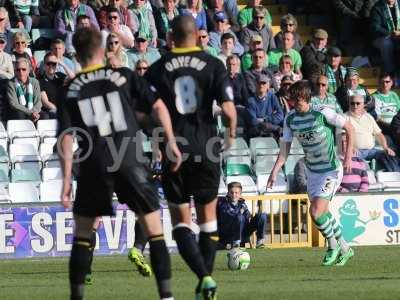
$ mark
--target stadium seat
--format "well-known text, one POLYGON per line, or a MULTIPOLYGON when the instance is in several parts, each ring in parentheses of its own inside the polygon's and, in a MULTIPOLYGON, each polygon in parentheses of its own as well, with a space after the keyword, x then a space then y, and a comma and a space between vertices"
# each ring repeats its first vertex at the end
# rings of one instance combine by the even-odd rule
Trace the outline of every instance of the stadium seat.
POLYGON ((40 185, 40 201, 43 202, 59 202, 60 200, 60 196, 62 191, 63 181, 61 180, 50 180, 52 181, 41 182, 40 185))
POLYGON ((12 203, 20 203, 39 202, 39 192, 37 188, 35 183, 29 182, 18 182, 14 183, 10 183, 9 186, 9 191, 10 199, 12 203))
POLYGON ((225 196, 227 193, 228 192, 227 187, 222 176, 221 175, 220 180, 218 192, 218 196, 225 196))
POLYGON ((292 174, 294 173, 294 169, 296 164, 298 160, 304 157, 303 155, 289 155, 286 161, 284 166, 285 174, 287 175, 292 174))
POLYGON ((235 156, 245 156, 250 155, 250 151, 246 142, 243 138, 237 138, 234 143, 229 150, 224 153, 224 157, 235 156))
POLYGON ((399 191, 400 189, 400 172, 388 172, 378 171, 376 174, 377 179, 378 183, 381 183, 383 187, 384 191, 399 191))
POLYGON ((43 182, 55 180, 60 180, 63 178, 62 174, 62 170, 61 168, 47 167, 42 169, 42 180, 43 182))
POLYGON ((54 138, 56 135, 57 134, 58 122, 56 119, 51 119, 47 120, 39 120, 37 123, 37 130, 41 139, 42 142, 46 142, 45 139, 49 137, 54 138))
POLYGON ((33 55, 36 61, 39 62, 43 61, 45 56, 47 52, 44 50, 37 50, 35 51, 34 51, 33 55))
POLYGON ((230 156, 232 157, 227 157, 227 161, 226 162, 227 166, 231 165, 232 164, 240 164, 249 165, 247 166, 251 167, 251 160, 250 156, 230 156))
POLYGON ((16 140, 21 140, 17 143, 28 143, 34 145, 36 144, 36 149, 38 149, 39 143, 39 135, 32 121, 28 120, 8 120, 7 123, 7 131, 8 135, 11 144, 16 143, 16 140))
POLYGON ((39 153, 44 167, 50 167, 59 166, 60 164, 59 158, 58 154, 54 153, 54 145, 49 143, 41 143, 39 149, 39 153))
POLYGON ((266 189, 267 182, 270 175, 271 174, 263 174, 257 175, 257 180, 256 180, 258 191, 260 194, 271 193, 284 193, 288 191, 288 187, 285 179, 285 175, 281 172, 277 175, 277 179, 272 189, 266 189))
POLYGON ((250 169, 249 165, 245 164, 231 164, 226 166, 226 171, 225 169, 226 176, 232 176, 247 175, 251 175, 252 173, 251 169, 250 169))
POLYGON ((0 185, 1 187, 2 183, 8 183, 9 181, 9 166, 8 162, 6 163, 0 163, 0 185))
POLYGON ((12 168, 18 168, 16 169, 27 168, 34 168, 40 170, 41 168, 41 159, 37 151, 32 144, 10 144, 10 159, 12 164, 12 168))
POLYGON ((0 146, 4 148, 6 150, 8 147, 8 136, 7 131, 6 131, 2 122, 0 122, 0 146))
POLYGON ((56 37, 56 32, 54 29, 44 28, 34 28, 32 29, 31 30, 31 34, 32 44, 34 44, 38 39, 42 37, 47 39, 52 40, 56 37))
POLYGON ((383 187, 381 183, 378 183, 375 176, 375 172, 372 170, 367 170, 369 184, 368 191, 382 191, 383 187))
POLYGON ((256 175, 269 174, 270 174, 273 167, 275 163, 277 156, 272 156, 269 155, 265 156, 257 156, 256 161, 253 167, 253 169, 256 175))
POLYGON ((275 139, 271 137, 256 137, 258 138, 254 138, 250 139, 250 148, 252 155, 254 161, 256 157, 260 155, 275 155, 279 153, 279 147, 275 139))
POLYGON ((39 183, 41 180, 39 171, 35 169, 31 168, 26 168, 28 169, 12 169, 11 172, 11 182, 15 183, 16 182, 32 182, 39 183))
POLYGON ((241 175, 239 176, 227 176, 227 177, 226 181, 228 185, 231 182, 240 182, 242 186, 242 193, 244 194, 257 195, 258 193, 257 187, 254 181, 250 176, 246 175, 241 175))

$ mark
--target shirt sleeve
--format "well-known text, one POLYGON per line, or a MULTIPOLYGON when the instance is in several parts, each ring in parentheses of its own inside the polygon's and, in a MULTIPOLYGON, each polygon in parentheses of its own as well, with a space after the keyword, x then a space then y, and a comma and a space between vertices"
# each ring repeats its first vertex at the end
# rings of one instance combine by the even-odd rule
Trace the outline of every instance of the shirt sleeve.
POLYGON ((343 128, 346 122, 346 120, 344 117, 337 113, 333 110, 325 107, 321 109, 321 112, 325 117, 328 123, 329 124, 338 128, 343 128))
POLYGON ((215 100, 216 98, 218 104, 222 104, 223 102, 230 101, 234 102, 234 96, 233 89, 229 80, 228 74, 225 67, 221 61, 217 59, 214 59, 216 66, 214 72, 214 86, 213 90, 215 91, 215 100))
POLYGON ((288 125, 288 116, 290 115, 287 115, 284 121, 283 127, 283 131, 281 139, 281 141, 289 143, 290 142, 292 142, 293 138, 293 133, 289 126, 288 125))
POLYGON ((376 135, 381 133, 382 131, 374 119, 371 115, 368 115, 370 119, 371 124, 372 122, 373 131, 373 135, 376 135))

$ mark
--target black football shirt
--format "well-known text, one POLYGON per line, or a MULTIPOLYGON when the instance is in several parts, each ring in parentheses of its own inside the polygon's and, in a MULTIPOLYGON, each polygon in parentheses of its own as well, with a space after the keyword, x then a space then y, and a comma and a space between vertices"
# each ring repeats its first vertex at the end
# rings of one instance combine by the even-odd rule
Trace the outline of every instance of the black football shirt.
POLYGON ((106 67, 101 67, 80 73, 65 87, 63 100, 58 103, 59 135, 76 128, 79 136, 78 143, 81 152, 80 156, 89 155, 81 163, 81 171, 86 167, 90 169, 105 173, 109 172, 109 167, 113 166, 116 160, 115 153, 119 153, 122 169, 136 164, 142 157, 142 149, 141 140, 137 139, 136 134, 139 128, 134 113, 134 108, 150 114, 152 105, 156 100, 155 94, 151 91, 146 81, 127 68, 113 69, 106 67))

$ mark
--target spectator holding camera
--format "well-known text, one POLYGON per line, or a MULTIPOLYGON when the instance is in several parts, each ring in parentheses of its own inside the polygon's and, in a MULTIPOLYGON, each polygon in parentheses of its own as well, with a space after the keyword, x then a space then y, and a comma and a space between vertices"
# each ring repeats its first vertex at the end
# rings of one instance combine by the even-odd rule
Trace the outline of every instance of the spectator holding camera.
POLYGON ((230 244, 234 247, 244 246, 245 243, 248 242, 251 234, 256 230, 257 239, 256 248, 264 248, 264 238, 266 231, 265 227, 267 218, 266 213, 258 213, 254 216, 252 216, 243 198, 241 198, 242 190, 242 185, 238 182, 232 182, 228 184, 228 193, 226 197, 218 200, 217 209, 218 230, 219 230, 220 243, 224 245, 230 244))

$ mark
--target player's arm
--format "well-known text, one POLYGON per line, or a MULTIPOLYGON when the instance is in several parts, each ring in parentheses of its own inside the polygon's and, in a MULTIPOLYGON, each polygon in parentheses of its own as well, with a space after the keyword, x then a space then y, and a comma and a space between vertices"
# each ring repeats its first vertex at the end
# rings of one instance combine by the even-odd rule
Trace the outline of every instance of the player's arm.
POLYGON ((167 155, 169 154, 168 151, 172 151, 170 153, 174 157, 169 157, 172 163, 172 171, 175 172, 178 170, 182 162, 182 155, 176 143, 176 139, 173 130, 170 115, 167 108, 164 103, 161 99, 157 99, 154 103, 152 107, 154 116, 160 123, 162 125, 167 142, 167 155))
POLYGON ((236 109, 233 102, 231 101, 224 101, 221 106, 223 114, 223 121, 226 126, 229 130, 228 131, 228 135, 225 140, 224 149, 224 150, 228 150, 232 145, 236 137, 237 119, 237 114, 236 109))

